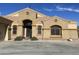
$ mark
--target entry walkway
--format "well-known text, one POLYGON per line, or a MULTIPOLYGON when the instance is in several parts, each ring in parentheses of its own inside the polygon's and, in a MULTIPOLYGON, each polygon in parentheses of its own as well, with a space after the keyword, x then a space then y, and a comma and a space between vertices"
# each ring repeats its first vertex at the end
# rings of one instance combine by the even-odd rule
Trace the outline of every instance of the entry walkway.
POLYGON ((79 41, 67 42, 69 41, 57 41, 59 40, 55 41, 57 40, 48 41, 44 40, 46 41, 12 41, 4 42, 0 42, 0 54, 3 55, 17 55, 15 54, 20 55, 66 55, 64 54, 68 55, 75 54, 75 55, 79 54, 79 41))

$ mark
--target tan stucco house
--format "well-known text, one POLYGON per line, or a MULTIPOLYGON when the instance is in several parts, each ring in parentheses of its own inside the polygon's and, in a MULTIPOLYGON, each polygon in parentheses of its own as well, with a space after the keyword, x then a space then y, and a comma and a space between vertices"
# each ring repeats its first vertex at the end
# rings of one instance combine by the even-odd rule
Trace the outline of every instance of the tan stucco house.
MULTIPOLYGON (((47 16, 41 13, 30 8, 27 8, 23 9, 19 11, 15 12, 5 16, 3 16, 4 19, 2 20, 6 20, 7 22, 4 22, 3 26, 0 22, 0 29, 1 27, 0 32, 6 32, 5 35, 5 39, 3 39, 7 41, 8 40, 14 40, 14 38, 16 38, 18 36, 22 36, 26 38, 29 37, 29 38, 33 37, 37 37, 39 40, 43 40, 41 39, 46 40, 57 40, 58 39, 63 40, 71 38, 74 39, 78 39, 77 27, 77 23, 74 21, 66 20, 60 17, 56 16, 51 16, 53 17, 47 16), (5 26, 6 30, 7 31, 1 29, 4 29, 5 26), (9 20, 8 22, 7 19, 9 20)), ((0 20, 1 22, 1 17, 0 20)))

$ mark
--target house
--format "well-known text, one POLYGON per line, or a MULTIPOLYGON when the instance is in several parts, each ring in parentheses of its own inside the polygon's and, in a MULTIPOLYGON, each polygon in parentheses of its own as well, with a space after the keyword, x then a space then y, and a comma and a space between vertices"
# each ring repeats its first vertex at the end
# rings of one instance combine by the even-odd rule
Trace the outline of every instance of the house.
MULTIPOLYGON (((19 11, 18 11, 10 14, 2 17, 6 18, 3 20, 10 19, 8 20, 13 21, 11 25, 8 26, 8 30, 7 34, 6 32, 7 36, 6 40, 14 40, 14 38, 18 37, 16 36, 21 36, 27 38, 27 37, 31 38, 32 37, 36 37, 40 40, 59 40, 57 39, 63 40, 71 38, 74 39, 78 39, 77 27, 77 23, 74 21, 67 20, 57 16, 50 16, 52 17, 43 14, 37 11, 30 8, 26 8, 24 9, 23 9, 19 11)), ((5 24, 7 23, 6 21, 5 24)))

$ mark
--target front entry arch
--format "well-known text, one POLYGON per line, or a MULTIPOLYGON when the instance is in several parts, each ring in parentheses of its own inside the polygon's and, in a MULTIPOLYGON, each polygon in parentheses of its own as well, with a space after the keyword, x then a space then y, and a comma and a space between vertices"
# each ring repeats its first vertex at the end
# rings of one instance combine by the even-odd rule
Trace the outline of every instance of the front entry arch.
POLYGON ((25 19, 23 22, 23 33, 24 37, 28 37, 31 38, 32 36, 32 21, 28 19, 25 19))

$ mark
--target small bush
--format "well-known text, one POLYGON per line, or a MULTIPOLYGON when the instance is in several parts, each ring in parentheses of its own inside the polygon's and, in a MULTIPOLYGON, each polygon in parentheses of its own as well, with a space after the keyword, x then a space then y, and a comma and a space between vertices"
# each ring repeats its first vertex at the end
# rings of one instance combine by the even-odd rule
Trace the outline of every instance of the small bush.
POLYGON ((23 40, 24 37, 20 36, 19 36, 15 38, 15 41, 19 41, 23 40))
POLYGON ((33 41, 38 40, 36 37, 32 37, 31 40, 33 41))

